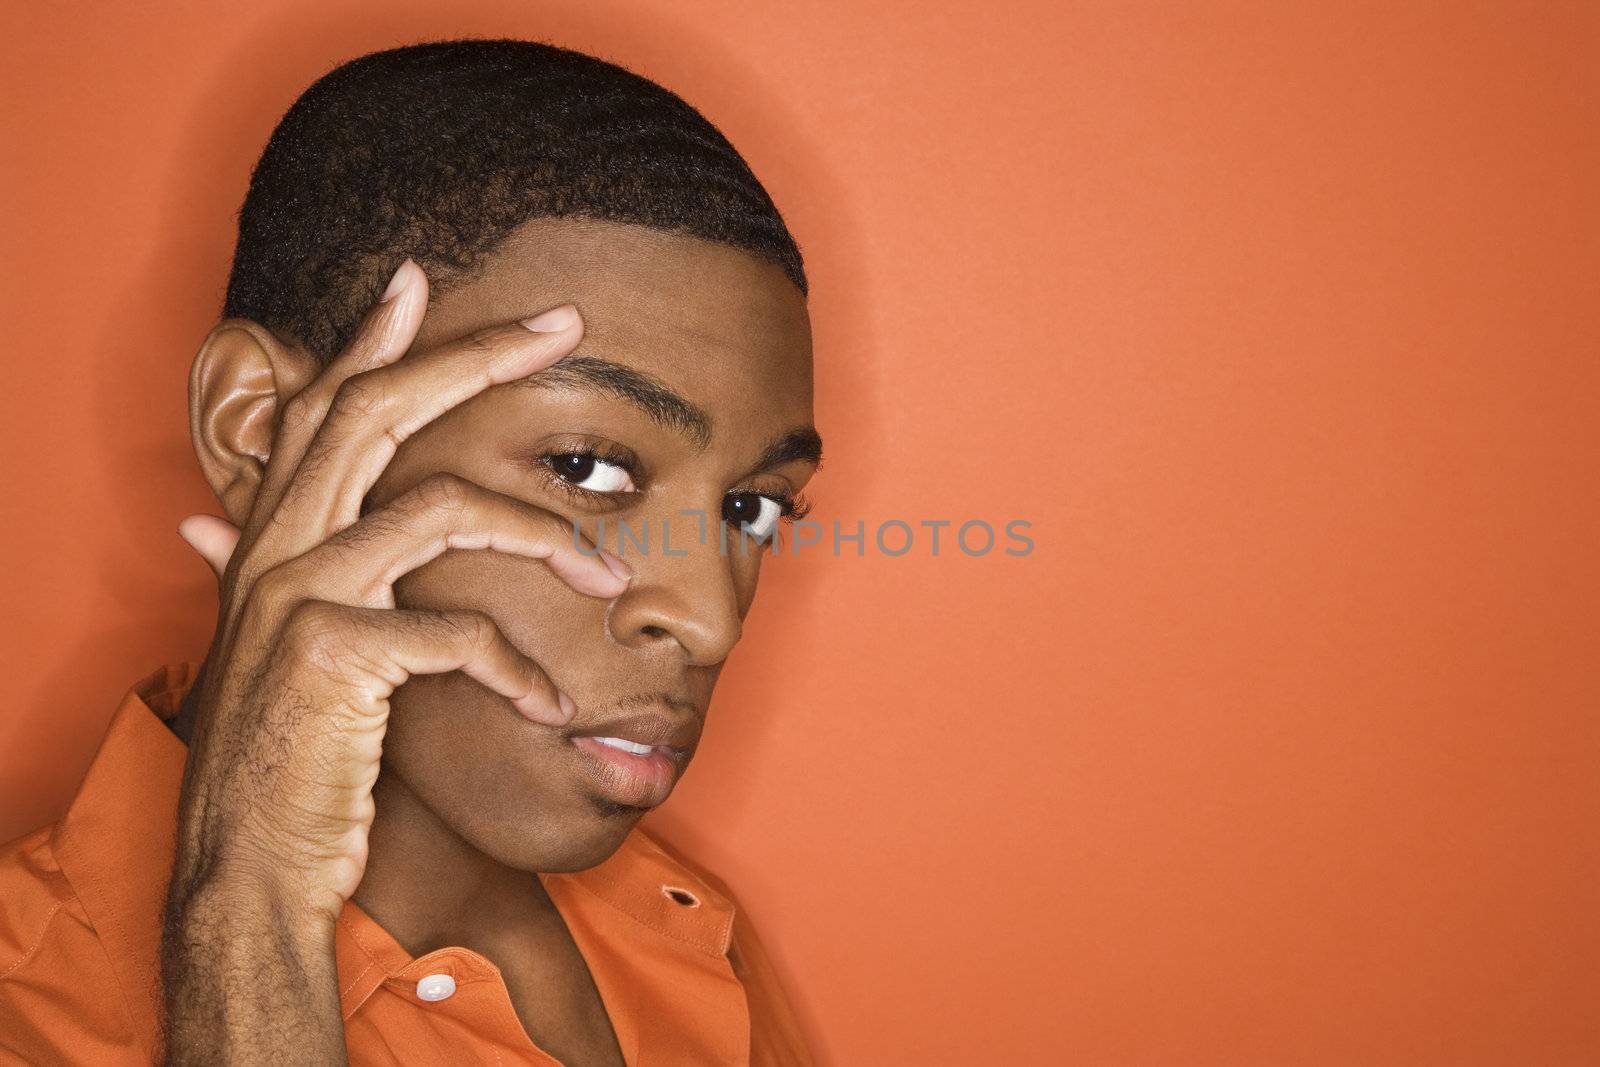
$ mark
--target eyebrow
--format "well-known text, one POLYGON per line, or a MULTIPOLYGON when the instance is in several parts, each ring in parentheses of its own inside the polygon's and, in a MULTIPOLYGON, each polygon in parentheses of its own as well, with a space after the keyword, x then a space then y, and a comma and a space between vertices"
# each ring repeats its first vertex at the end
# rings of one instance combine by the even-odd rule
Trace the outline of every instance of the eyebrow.
POLYGON ((777 438, 764 449, 754 468, 755 472, 768 470, 796 460, 804 461, 819 467, 822 461, 822 440, 817 430, 812 425, 791 429, 777 438))
POLYGON ((710 443, 712 420, 706 412, 674 391, 660 380, 622 364, 590 356, 570 356, 552 366, 518 381, 529 386, 569 386, 602 390, 636 406, 655 422, 679 431, 702 449, 710 443))

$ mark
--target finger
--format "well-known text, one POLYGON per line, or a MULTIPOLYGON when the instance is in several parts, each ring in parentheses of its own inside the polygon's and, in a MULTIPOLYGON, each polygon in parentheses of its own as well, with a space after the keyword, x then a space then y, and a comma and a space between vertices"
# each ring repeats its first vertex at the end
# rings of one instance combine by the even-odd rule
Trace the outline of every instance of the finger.
POLYGON ((293 555, 357 520, 361 501, 405 439, 439 415, 488 388, 536 373, 570 353, 582 338, 582 318, 570 303, 522 322, 480 330, 467 337, 351 377, 341 385, 286 490, 270 527, 279 539, 296 538, 293 555))
POLYGON ((351 340, 309 385, 285 403, 255 511, 263 517, 272 514, 330 406, 339 386, 351 376, 400 359, 415 341, 428 306, 429 284, 425 272, 409 257, 400 264, 379 299, 366 313, 351 340))
POLYGON ((290 647, 315 654, 320 661, 337 663, 369 711, 376 711, 409 676, 447 673, 458 669, 509 701, 518 713, 533 721, 557 727, 570 721, 576 705, 559 691, 540 666, 516 648, 487 613, 470 609, 445 611, 375 609, 308 600, 297 607, 287 623, 286 639, 290 647))
POLYGON ((256 584, 261 596, 292 602, 313 587, 317 598, 377 608, 394 607, 393 582, 450 549, 490 549, 541 560, 569 586, 580 593, 610 599, 626 590, 631 571, 622 560, 593 546, 574 525, 549 512, 454 475, 443 472, 430 477, 298 557, 269 570, 256 584))
POLYGON ((241 536, 239 529, 220 517, 203 514, 187 516, 178 524, 178 533, 207 563, 220 581, 241 536))

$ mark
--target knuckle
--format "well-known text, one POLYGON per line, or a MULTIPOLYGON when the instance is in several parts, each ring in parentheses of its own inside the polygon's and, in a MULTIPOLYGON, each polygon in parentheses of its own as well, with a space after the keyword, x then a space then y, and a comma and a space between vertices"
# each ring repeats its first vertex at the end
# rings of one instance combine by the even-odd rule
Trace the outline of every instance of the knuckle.
POLYGON ((289 562, 285 561, 267 568, 256 573, 249 587, 249 594, 252 600, 265 607, 270 608, 285 602, 290 584, 293 576, 289 562))
POLYGON ((381 414, 389 405, 389 393, 383 383, 382 377, 372 372, 367 372, 349 377, 338 387, 333 399, 331 411, 342 418, 369 418, 381 414))
POLYGON ((288 430, 298 430, 307 425, 313 417, 313 404, 308 390, 302 390, 287 401, 283 407, 280 420, 281 428, 288 430))
POLYGON ((490 326, 473 331, 460 341, 461 347, 467 351, 480 352, 487 352, 499 348, 504 339, 506 333, 502 327, 490 326))
POLYGON ((320 666, 327 666, 337 659, 337 649, 348 640, 348 623, 335 604, 317 600, 300 601, 290 612, 285 627, 285 646, 295 658, 320 666))
POLYGON ((449 511, 460 511, 466 507, 473 494, 472 488, 465 478, 448 471, 442 471, 431 474, 416 486, 414 491, 419 502, 425 508, 449 511))
POLYGON ((451 621, 470 649, 480 653, 485 652, 495 646, 499 638, 499 630, 491 617, 485 612, 475 609, 459 609, 451 613, 451 621))
POLYGON ((349 560, 345 553, 359 553, 373 545, 402 532, 404 528, 403 518, 392 505, 370 512, 330 537, 323 545, 334 554, 332 558, 343 561, 349 560))

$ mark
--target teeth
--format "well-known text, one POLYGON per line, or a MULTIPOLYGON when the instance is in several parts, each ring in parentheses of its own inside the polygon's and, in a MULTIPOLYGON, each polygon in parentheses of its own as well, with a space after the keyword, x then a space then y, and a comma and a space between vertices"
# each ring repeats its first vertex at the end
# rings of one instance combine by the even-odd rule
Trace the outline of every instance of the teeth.
POLYGON ((599 736, 592 739, 606 745, 637 754, 647 754, 653 751, 653 746, 639 744, 619 738, 599 736))

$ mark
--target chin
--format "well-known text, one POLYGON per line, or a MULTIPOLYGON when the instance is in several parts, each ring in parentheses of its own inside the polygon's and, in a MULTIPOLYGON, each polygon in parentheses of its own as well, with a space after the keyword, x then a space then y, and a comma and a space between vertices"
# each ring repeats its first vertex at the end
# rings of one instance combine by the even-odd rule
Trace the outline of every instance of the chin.
POLYGON ((649 809, 615 804, 599 796, 577 796, 557 814, 541 808, 505 814, 489 825, 475 819, 476 826, 457 826, 456 831, 483 854, 513 869, 542 873, 567 873, 591 868, 607 860, 620 847, 627 835, 649 809))

